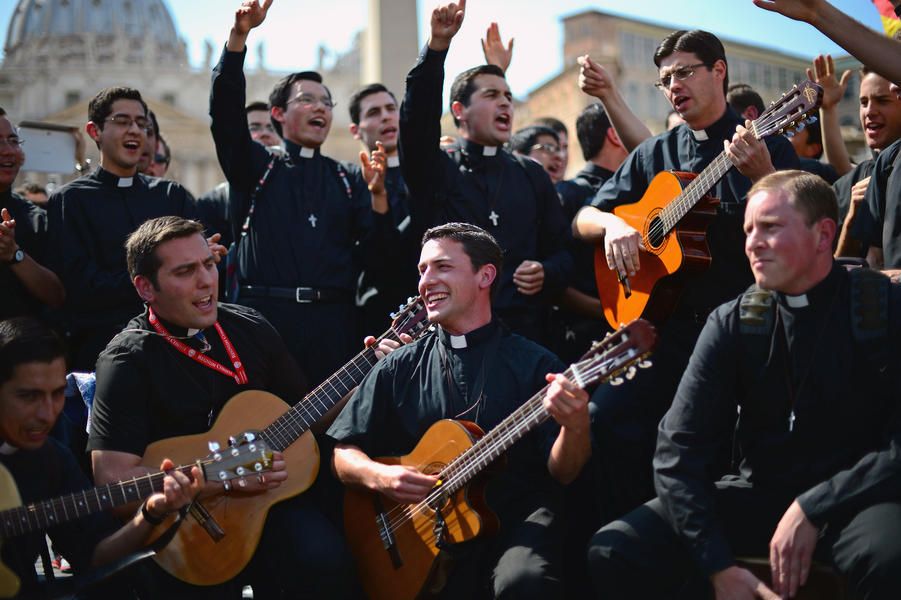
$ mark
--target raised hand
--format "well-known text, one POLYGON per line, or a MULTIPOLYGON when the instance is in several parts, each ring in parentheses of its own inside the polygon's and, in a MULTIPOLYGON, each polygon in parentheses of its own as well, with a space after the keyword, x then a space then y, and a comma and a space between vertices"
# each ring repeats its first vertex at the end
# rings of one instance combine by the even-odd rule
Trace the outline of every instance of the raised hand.
POLYGON ((371 193, 375 195, 385 193, 385 178, 387 171, 387 155, 381 142, 376 141, 377 148, 369 155, 362 151, 360 152, 359 157, 363 176, 371 193))
POLYGON ((601 65, 593 61, 588 54, 580 57, 576 60, 580 66, 579 87, 585 93, 601 100, 605 99, 607 95, 615 89, 613 81, 606 69, 601 65))
POLYGON ((512 60, 514 39, 510 39, 508 45, 505 47, 502 41, 497 22, 492 22, 487 31, 485 39, 481 40, 482 47, 485 58, 488 64, 496 65, 506 72, 512 60))
POLYGON ((753 0, 754 4, 761 8, 772 12, 776 12, 792 19, 812 23, 820 14, 820 10, 825 0, 753 0))
POLYGON ((431 50, 442 51, 447 50, 453 37, 457 34, 464 20, 465 12, 466 0, 462 0, 458 3, 452 3, 435 8, 432 13, 431 20, 431 34, 428 46, 431 50))
POLYGON ((244 0, 239 8, 235 11, 235 18, 234 29, 236 33, 246 36, 252 29, 260 25, 265 19, 273 0, 264 0, 261 6, 257 0, 244 0))
POLYGON ((0 239, 0 261, 8 262, 11 261, 18 247, 15 238, 15 220, 11 218, 9 211, 5 207, 0 210, 0 239))
POLYGON ((821 103, 821 108, 827 110, 837 105, 841 100, 844 94, 851 76, 851 71, 847 70, 842 74, 840 82, 836 77, 835 72, 834 62, 831 55, 821 55, 816 56, 813 62, 813 70, 807 69, 807 77, 817 82, 823 89, 823 97, 821 103))

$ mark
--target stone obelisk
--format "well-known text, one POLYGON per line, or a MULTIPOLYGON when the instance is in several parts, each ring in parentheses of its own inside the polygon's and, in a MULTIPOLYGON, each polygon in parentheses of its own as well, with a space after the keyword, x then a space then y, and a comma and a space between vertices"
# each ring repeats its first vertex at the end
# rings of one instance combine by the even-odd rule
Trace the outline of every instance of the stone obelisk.
POLYGON ((381 82, 396 94, 399 102, 404 94, 406 74, 415 62, 419 52, 417 4, 416 0, 368 0, 368 26, 364 38, 362 61, 361 84, 381 82))

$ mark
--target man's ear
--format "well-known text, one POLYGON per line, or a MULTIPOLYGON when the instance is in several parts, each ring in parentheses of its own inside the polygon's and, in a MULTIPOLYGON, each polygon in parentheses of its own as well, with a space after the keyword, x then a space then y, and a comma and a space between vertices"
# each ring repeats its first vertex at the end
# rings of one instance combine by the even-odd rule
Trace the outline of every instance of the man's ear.
POLYGON ((136 275, 133 280, 133 284, 138 294, 145 303, 150 304, 154 302, 156 289, 150 279, 142 275, 136 275))
POLYGON ((283 124, 285 122, 284 109, 278 106, 273 106, 270 111, 270 115, 272 119, 278 122, 283 124))
POLYGON ((621 139, 615 129, 612 126, 607 129, 606 138, 607 142, 619 147, 625 147, 621 139))
POLYGON ((495 265, 487 264, 482 266, 479 270, 480 277, 479 278, 479 287, 482 289, 490 289, 497 276, 497 270, 495 265))
POLYGON ((833 248, 833 243, 837 230, 837 223, 830 218, 821 218, 815 225, 818 237, 817 242, 817 251, 832 254, 833 248))
POLYGON ((357 124, 351 123, 349 126, 349 130, 354 139, 360 140, 359 130, 359 126, 357 124))
POLYGON ((453 115, 456 119, 462 123, 464 119, 463 118, 465 111, 466 107, 462 102, 458 101, 454 101, 451 105, 451 111, 453 115))
POLYGON ((96 142, 99 143, 99 138, 101 133, 101 129, 97 124, 92 121, 88 121, 85 126, 85 130, 89 137, 96 142))
POLYGON ((722 80, 725 79, 727 72, 727 67, 725 63, 722 59, 718 59, 711 68, 711 71, 722 80))

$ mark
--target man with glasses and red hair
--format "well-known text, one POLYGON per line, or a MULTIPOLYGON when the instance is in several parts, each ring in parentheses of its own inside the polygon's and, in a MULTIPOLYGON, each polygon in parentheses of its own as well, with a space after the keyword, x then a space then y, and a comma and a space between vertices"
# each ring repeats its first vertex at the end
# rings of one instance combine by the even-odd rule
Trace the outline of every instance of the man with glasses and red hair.
POLYGON ((746 194, 753 182, 776 169, 797 168, 798 158, 787 139, 776 136, 759 142, 746 127, 745 121, 727 105, 728 66, 723 45, 713 34, 698 30, 671 32, 657 47, 653 58, 659 74, 658 87, 685 123, 641 143, 600 189, 592 202, 577 214, 573 224, 574 233, 583 240, 604 245, 609 268, 629 277, 641 268, 639 257, 640 233, 611 212, 616 206, 641 200, 655 174, 667 170, 699 173, 724 151, 735 167, 711 188, 711 195, 720 199, 717 214, 706 233, 712 260, 709 269, 686 284, 673 314, 659 329, 661 336, 651 370, 619 387, 601 386, 593 396, 593 430, 600 451, 595 452, 599 501, 605 523, 654 496, 651 465, 658 421, 669 406, 688 358, 708 314, 713 308, 743 291, 753 280, 743 253, 742 219, 746 194))
POLYGON ((112 87, 100 91, 88 104, 89 120, 84 129, 100 150, 100 161, 94 171, 63 186, 53 193, 48 204, 51 244, 50 261, 65 285, 67 293, 65 311, 72 337, 70 341, 74 370, 93 371, 96 358, 113 336, 133 317, 142 311, 142 303, 131 284, 126 267, 124 243, 128 235, 149 219, 169 215, 192 218, 196 216, 195 202, 189 192, 178 183, 138 174, 138 166, 149 132, 153 130, 147 107, 138 90, 125 87, 112 87))

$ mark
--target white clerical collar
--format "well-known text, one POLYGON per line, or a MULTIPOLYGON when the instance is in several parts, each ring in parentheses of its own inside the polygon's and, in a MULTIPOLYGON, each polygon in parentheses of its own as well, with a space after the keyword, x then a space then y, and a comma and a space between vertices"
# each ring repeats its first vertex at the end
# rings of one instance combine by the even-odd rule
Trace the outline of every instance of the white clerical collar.
POLYGON ((484 146, 483 149, 483 155, 491 157, 496 155, 498 150, 498 147, 494 146, 484 146))
POLYGON ((313 158, 315 155, 315 148, 300 147, 299 152, 299 156, 302 158, 313 158))
POLYGON ((133 186, 133 177, 119 177, 117 183, 117 187, 122 188, 127 188, 133 186))
POLYGON ((467 343, 466 334, 462 335, 449 335, 451 347, 455 349, 460 349, 467 348, 468 344, 467 343))
POLYGON ((809 305, 809 301, 806 294, 794 295, 786 295, 785 297, 787 305, 791 308, 801 308, 805 307, 809 305))
POLYGON ((392 155, 394 156, 389 156, 387 159, 387 164, 389 168, 395 168, 400 166, 400 162, 399 157, 398 155, 392 155))
POLYGON ((708 141, 709 137, 705 129, 695 130, 690 128, 690 130, 694 137, 698 141, 708 141))
POLYGON ((18 448, 9 444, 3 441, 0 445, 0 455, 11 455, 17 452, 18 448))
POLYGON ((187 331, 187 337, 193 337, 201 330, 193 328, 189 328, 187 331))

